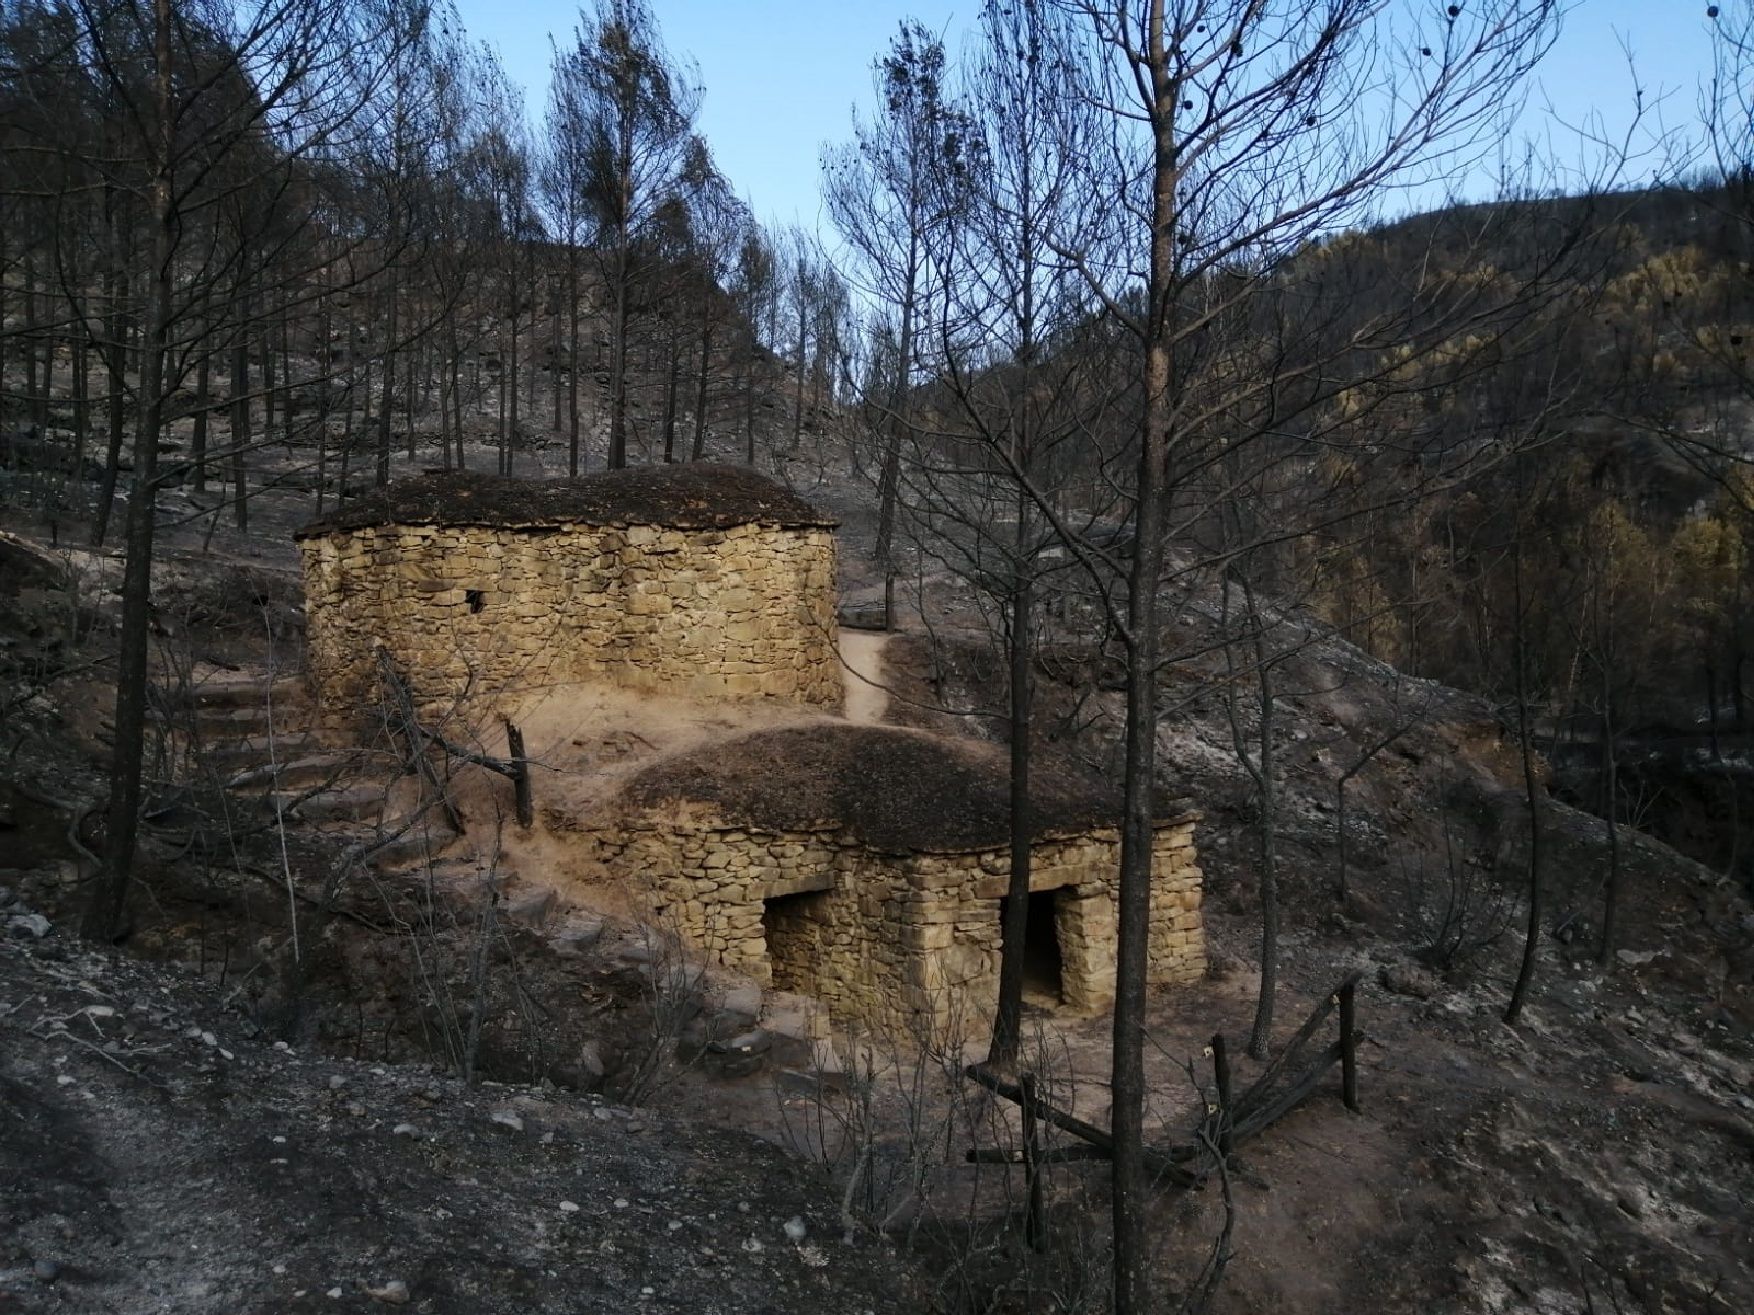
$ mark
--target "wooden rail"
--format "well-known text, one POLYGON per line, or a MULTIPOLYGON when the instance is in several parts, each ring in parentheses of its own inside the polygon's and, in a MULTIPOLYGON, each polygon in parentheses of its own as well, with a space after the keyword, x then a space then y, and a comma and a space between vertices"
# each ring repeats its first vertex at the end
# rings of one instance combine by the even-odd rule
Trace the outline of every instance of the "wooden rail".
MULTIPOLYGON (((1342 1070, 1342 1097, 1347 1110, 1359 1112, 1356 1052, 1362 1036, 1356 1025, 1356 993, 1362 974, 1356 973, 1346 978, 1319 1004, 1285 1048, 1269 1064, 1245 1092, 1231 1102, 1225 1098, 1229 1066, 1225 1064, 1225 1081, 1220 1082, 1220 1103, 1226 1109, 1232 1144, 1243 1141, 1270 1126, 1309 1096, 1328 1069, 1338 1062, 1342 1070), (1339 1013, 1339 1038, 1309 1059, 1304 1058, 1319 1028, 1337 1009, 1339 1013)), ((1224 1052, 1222 1035, 1215 1037, 1212 1046, 1216 1069, 1224 1052)))
MULTIPOLYGON (((1237 1147, 1265 1131, 1308 1098, 1335 1063, 1342 1068, 1342 1099, 1347 1110, 1359 1112, 1357 1048, 1363 1037, 1356 1024, 1356 993, 1362 974, 1352 974, 1321 1001, 1291 1039, 1244 1092, 1235 1095, 1227 1045, 1222 1032, 1213 1036, 1208 1050, 1213 1066, 1214 1101, 1207 1107, 1203 1135, 1194 1141, 1146 1150, 1146 1166, 1163 1180, 1177 1187, 1199 1187, 1208 1175, 1182 1166, 1216 1154, 1227 1161, 1237 1147), (1310 1055, 1311 1046, 1322 1024, 1338 1010, 1339 1038, 1310 1055)), ((977 1064, 965 1068, 967 1078, 1021 1108, 1022 1148, 969 1149, 965 1158, 971 1163, 1022 1164, 1026 1180, 1025 1238, 1031 1246, 1041 1246, 1043 1219, 1041 1167, 1048 1164, 1113 1158, 1112 1134, 1049 1103, 1040 1094, 1037 1076, 1026 1072, 1014 1083, 977 1064), (1079 1144, 1050 1148, 1040 1145, 1040 1125, 1044 1123, 1070 1134, 1079 1144)))
MULTIPOLYGON (((1114 1142, 1109 1132, 1055 1107, 1037 1094, 1031 1099, 1021 1084, 1008 1081, 994 1074, 983 1065, 975 1064, 965 1069, 966 1076, 997 1095, 1031 1111, 1034 1118, 1055 1126, 1086 1143, 1094 1153, 1094 1158, 1111 1158, 1114 1142)), ((1160 1151, 1147 1150, 1146 1165, 1179 1186, 1197 1186, 1201 1178, 1180 1167, 1171 1156, 1160 1151)), ((972 1151, 968 1155, 971 1163, 985 1158, 972 1151)), ((1032 1089, 1034 1084, 1033 1075, 1029 1075, 1032 1089)))
POLYGON ((452 757, 503 776, 512 783, 517 821, 526 830, 535 823, 529 762, 521 729, 507 718, 502 718, 507 738, 509 757, 502 759, 483 754, 454 743, 420 722, 408 686, 392 665, 386 653, 379 654, 383 679, 393 705, 392 714, 408 745, 409 766, 420 773, 423 783, 444 809, 449 826, 460 835, 464 832, 463 822, 450 797, 449 792, 427 756, 425 746, 429 744, 452 757))

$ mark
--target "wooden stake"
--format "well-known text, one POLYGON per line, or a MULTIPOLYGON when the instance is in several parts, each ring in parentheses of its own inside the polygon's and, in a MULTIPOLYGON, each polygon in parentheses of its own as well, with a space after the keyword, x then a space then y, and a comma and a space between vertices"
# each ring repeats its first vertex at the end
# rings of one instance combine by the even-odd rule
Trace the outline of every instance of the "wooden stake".
POLYGON ((506 718, 505 726, 512 769, 510 776, 513 784, 517 821, 521 827, 527 829, 533 825, 534 818, 528 766, 521 729, 506 718))
POLYGON ((1211 1047, 1219 1110, 1218 1115, 1217 1146, 1221 1155, 1228 1159, 1232 1151, 1233 1109, 1231 1073, 1224 1036, 1220 1033, 1214 1035, 1211 1041, 1211 1047))

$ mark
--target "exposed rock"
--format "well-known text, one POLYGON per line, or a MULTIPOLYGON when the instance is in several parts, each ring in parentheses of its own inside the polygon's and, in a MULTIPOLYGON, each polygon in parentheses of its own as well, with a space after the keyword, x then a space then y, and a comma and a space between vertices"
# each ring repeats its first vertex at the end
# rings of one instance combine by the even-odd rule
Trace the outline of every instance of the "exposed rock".
POLYGON ((763 992, 757 984, 740 983, 725 990, 721 995, 718 1002, 720 1014, 728 1016, 745 1018, 752 1022, 760 1015, 763 1002, 763 992))
POLYGON ((1443 989, 1441 979, 1429 971, 1407 964, 1394 964, 1380 967, 1376 978, 1383 989, 1392 993, 1423 1000, 1430 999, 1443 989))
POLYGON ((601 939, 604 929, 604 920, 574 912, 568 916, 565 925, 552 933, 549 940, 557 951, 564 954, 580 954, 596 945, 601 939))
POLYGON ((712 1053, 726 1055, 757 1055, 764 1054, 770 1050, 772 1045, 772 1036, 759 1028, 726 1040, 714 1041, 708 1047, 712 1053))
POLYGON ((9 916, 6 925, 8 935, 17 939, 30 939, 39 940, 47 936, 53 927, 50 920, 42 914, 34 913, 25 913, 9 916))
POLYGON ((665 956, 664 947, 650 940, 643 940, 626 941, 615 949, 616 958, 623 963, 636 966, 656 964, 665 956))
POLYGON ((708 1062, 710 1069, 716 1076, 726 1079, 735 1079, 749 1076, 760 1071, 765 1066, 766 1056, 762 1054, 728 1054, 711 1057, 708 1062))
POLYGON ((366 1295, 376 1301, 390 1305, 404 1305, 410 1300, 410 1291, 406 1282, 401 1280, 391 1280, 376 1288, 368 1286, 364 1288, 366 1295))
POLYGON ((557 902, 556 892, 550 887, 534 887, 515 891, 506 898, 503 908, 504 915, 510 921, 522 926, 536 928, 547 922, 554 912, 557 902))
POLYGON ((605 1076, 607 1070, 601 1055, 601 1048, 596 1041, 585 1041, 579 1048, 577 1055, 577 1067, 589 1085, 593 1086, 605 1076))

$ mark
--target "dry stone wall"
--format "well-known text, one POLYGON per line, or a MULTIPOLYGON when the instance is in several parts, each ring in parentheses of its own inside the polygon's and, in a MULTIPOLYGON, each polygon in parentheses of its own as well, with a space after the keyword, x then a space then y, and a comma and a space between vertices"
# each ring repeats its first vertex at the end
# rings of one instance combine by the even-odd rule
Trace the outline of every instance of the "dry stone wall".
MULTIPOLYGON (((997 996, 1001 901, 1009 880, 1006 850, 889 856, 833 832, 767 833, 715 824, 710 818, 631 818, 618 825, 572 832, 588 863, 607 880, 644 891, 652 915, 704 955, 767 986, 809 994, 825 1002, 833 1018, 894 1035, 945 1037, 984 1027, 997 996)), ((1109 829, 1040 841, 1032 854, 1031 890, 1053 892, 1063 1004, 1079 1012, 1099 1012, 1113 1004, 1119 834, 1109 829)), ((1200 875, 1193 844, 1193 817, 1162 824, 1156 834, 1148 973, 1152 983, 1196 981, 1205 971, 1200 875)))
POLYGON ((827 528, 742 525, 710 530, 564 524, 550 527, 392 525, 333 531, 302 539, 309 643, 308 674, 327 726, 338 731, 377 701, 377 650, 386 650, 421 700, 516 693, 560 683, 602 681, 627 688, 709 698, 774 698, 837 707, 844 689, 836 650, 833 535, 827 528))

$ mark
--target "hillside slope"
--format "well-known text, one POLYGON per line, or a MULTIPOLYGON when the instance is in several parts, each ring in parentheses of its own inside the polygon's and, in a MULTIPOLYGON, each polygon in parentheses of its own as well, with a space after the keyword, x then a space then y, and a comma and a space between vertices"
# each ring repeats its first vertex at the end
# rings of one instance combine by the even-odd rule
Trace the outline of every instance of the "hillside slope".
MULTIPOLYGON (((0 1075, 11 1120, 0 1125, 5 1291, 25 1309, 364 1309, 399 1280, 417 1309, 926 1309, 880 1246, 839 1246, 839 1205, 802 1162, 747 1136, 810 1152, 795 1127, 814 1107, 758 1078, 689 1073, 638 1112, 590 1093, 616 1080, 616 1037, 648 1026, 639 992, 521 928, 509 929, 486 1014, 487 1076, 534 1086, 466 1088, 429 1067, 448 1058, 425 1034, 434 1006, 410 983, 409 954, 437 955, 446 990, 467 990, 473 913, 461 903, 431 936, 405 934, 416 904, 373 888, 349 889, 309 957, 308 996, 287 1001, 286 891, 272 829, 190 848, 203 798, 166 793, 167 825, 150 831, 135 933, 123 954, 85 950, 68 935, 83 869, 63 815, 30 803, 33 793, 85 805, 101 799, 105 690, 100 655, 113 606, 102 555, 47 551, 72 577, 18 567, 4 618, 10 778, 28 790, 0 800, 19 874, 0 881, 56 925, 0 952, 0 1075), (827 1264, 784 1237, 795 1214, 827 1264), (595 1077, 576 1058, 588 1042, 601 1052, 595 1077)), ((1519 1030, 1499 1024, 1517 946, 1527 826, 1515 747, 1485 701, 1396 673, 1310 618, 1289 615, 1276 681, 1282 963, 1279 1038, 1347 972, 1365 971, 1364 1115, 1347 1115, 1327 1090, 1246 1154, 1237 1179, 1236 1257, 1217 1311, 1571 1311, 1732 1312, 1754 1307, 1753 909, 1731 882, 1648 839, 1625 833, 1624 952, 1605 974, 1593 964, 1594 929, 1608 850, 1601 820, 1546 801, 1548 896, 1535 994, 1519 1030), (1360 761, 1347 786, 1348 893, 1338 898, 1338 782, 1360 761)), ((1163 787, 1199 802, 1214 978, 1152 1001, 1153 1129, 1165 1138, 1186 1134, 1189 1065, 1216 1030, 1240 1038, 1253 1010, 1261 881, 1259 797, 1233 742, 1259 752, 1250 672, 1225 669, 1216 598, 1190 587, 1167 609, 1178 659, 1163 681, 1163 787)), ((255 531, 202 549, 198 529, 172 531, 159 580, 163 654, 242 664, 296 653, 301 617, 283 533, 308 503, 289 493, 255 531)), ((885 719, 1001 735, 1002 667, 954 581, 941 580, 930 631, 913 624, 884 647, 885 719)), ((1043 655, 1043 747, 1112 773, 1119 709, 1102 651, 1070 644, 1043 655)), ((1107 1021, 1033 1013, 1032 1025, 1087 1118, 1106 1120, 1107 1021)), ((952 1248, 969 1200, 998 1200, 957 1151, 926 1173, 930 1246, 952 1248)), ((1104 1210, 1101 1166, 1068 1166, 1049 1182, 1057 1227, 1088 1256, 1104 1210)), ((1210 1190, 1158 1203, 1170 1266, 1182 1274, 1211 1236, 1218 1199, 1210 1190)), ((992 1294, 1043 1290, 1008 1240, 986 1254, 992 1294)), ((949 1306, 967 1255, 913 1254, 924 1285, 949 1306)), ((289 854, 301 903, 321 895, 323 853, 289 854)), ((906 1111, 885 1110, 887 1146, 906 1142, 906 1111)), ((964 1097, 934 1078, 930 1109, 958 1109, 964 1097)), ((849 550, 844 578, 868 590, 870 569, 849 550)))
POLYGON ((0 949, 0 1304, 17 1311, 286 1312, 374 1309, 385 1303, 438 1313, 630 1311, 773 1312, 912 1308, 916 1296, 884 1244, 840 1241, 836 1205, 795 1159, 756 1139, 556 1090, 491 1084, 475 1090, 423 1066, 368 1064, 274 1046, 203 991, 152 965, 79 946, 54 929, 42 940, 9 938, 0 949), (785 1226, 796 1219, 806 1232, 794 1240, 785 1226))

